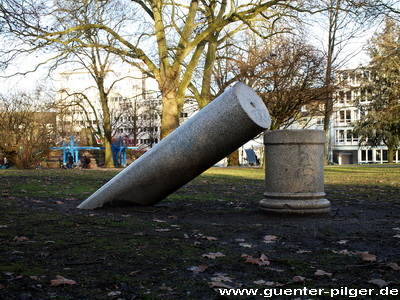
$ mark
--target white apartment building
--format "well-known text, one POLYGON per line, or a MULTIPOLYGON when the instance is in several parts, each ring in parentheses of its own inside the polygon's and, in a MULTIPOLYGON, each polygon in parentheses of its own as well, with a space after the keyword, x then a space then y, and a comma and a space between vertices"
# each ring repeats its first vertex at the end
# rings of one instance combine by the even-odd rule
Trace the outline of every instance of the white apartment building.
MULTIPOLYGON (((331 125, 332 129, 331 131, 333 139, 332 148, 332 158, 334 163, 341 164, 383 163, 388 162, 388 148, 383 143, 380 147, 359 146, 359 138, 353 130, 356 122, 361 118, 361 112, 359 108, 355 106, 356 98, 360 100, 361 104, 368 106, 369 102, 367 98, 362 93, 360 86, 361 80, 369 79, 370 73, 367 68, 359 68, 340 71, 337 75, 337 80, 340 87, 336 94, 336 100, 334 103, 334 112, 331 125)), ((394 158, 394 162, 400 162, 400 154, 397 150, 394 158)))
MULTIPOLYGON (((383 143, 380 147, 359 146, 359 138, 354 131, 355 124, 361 118, 361 111, 355 104, 356 99, 360 99, 361 103, 367 106, 369 102, 367 98, 361 95, 360 83, 363 78, 369 78, 370 74, 366 68, 359 68, 355 69, 349 69, 338 72, 336 80, 338 88, 334 96, 333 112, 330 124, 329 140, 327 141, 330 150, 329 157, 329 162, 335 164, 343 165, 344 164, 360 164, 383 163, 388 162, 388 152, 387 148, 383 143)), ((303 106, 299 119, 289 128, 294 129, 302 128, 309 129, 316 129, 323 130, 324 119, 322 115, 318 115, 318 110, 314 110, 315 106, 303 106)), ((395 152, 394 162, 400 162, 400 151, 395 152)), ((323 103, 315 104, 321 107, 320 111, 324 111, 323 103)))
MULTIPOLYGON (((157 84, 154 79, 146 77, 139 69, 132 66, 118 66, 109 71, 105 79, 105 88, 110 91, 108 96, 111 119, 113 140, 117 140, 122 137, 126 146, 138 146, 144 150, 150 148, 160 140, 161 112, 162 103, 160 93, 157 89, 157 84)), ((58 115, 57 122, 62 140, 72 134, 76 136, 81 137, 91 131, 91 127, 96 125, 96 119, 103 120, 102 112, 98 89, 92 76, 86 69, 72 69, 74 70, 61 72, 56 80, 57 92, 57 98, 61 103, 58 115)), ((181 115, 183 122, 198 110, 197 102, 188 100, 181 115)), ((96 135, 97 143, 101 144, 100 138, 96 135)))

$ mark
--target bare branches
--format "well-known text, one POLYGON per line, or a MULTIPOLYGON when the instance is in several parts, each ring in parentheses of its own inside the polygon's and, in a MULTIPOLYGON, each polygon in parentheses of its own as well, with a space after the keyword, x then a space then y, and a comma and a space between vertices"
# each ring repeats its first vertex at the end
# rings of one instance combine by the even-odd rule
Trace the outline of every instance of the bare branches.
POLYGON ((242 49, 234 47, 225 48, 227 60, 220 58, 218 62, 220 67, 215 69, 215 75, 221 91, 235 81, 242 81, 255 89, 265 102, 270 112, 272 119, 272 128, 276 129, 287 126, 292 122, 298 120, 302 105, 316 106, 314 102, 321 98, 323 87, 322 73, 324 65, 322 58, 314 48, 295 37, 288 35, 284 35, 265 41, 254 40, 250 34, 242 43, 248 46, 242 49), (233 56, 237 59, 229 59, 233 56))
POLYGON ((0 95, 0 132, 2 139, 0 149, 7 157, 14 164, 19 168, 27 168, 34 167, 39 160, 48 153, 49 148, 54 139, 55 114, 49 110, 50 105, 43 102, 46 97, 44 88, 39 86, 33 92, 19 91, 12 93, 0 95))

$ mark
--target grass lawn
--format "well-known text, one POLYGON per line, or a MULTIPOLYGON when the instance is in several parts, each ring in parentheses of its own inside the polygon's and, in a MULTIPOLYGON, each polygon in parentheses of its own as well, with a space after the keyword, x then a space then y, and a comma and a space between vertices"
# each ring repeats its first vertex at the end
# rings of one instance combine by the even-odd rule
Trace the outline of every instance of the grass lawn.
MULTIPOLYGON (((258 209, 258 202, 262 199, 264 190, 264 170, 252 168, 212 168, 153 207, 112 207, 90 211, 79 210, 75 207, 115 175, 119 170, 0 170, 0 298, 5 299, 264 299, 262 293, 272 288, 282 289, 322 288, 329 292, 340 287, 373 289, 374 294, 359 299, 396 299, 380 295, 381 288, 400 292, 400 165, 362 165, 358 166, 329 166, 325 168, 325 190, 332 207, 330 214, 318 216, 271 216, 258 209), (248 296, 220 298, 219 288, 258 289, 257 296, 248 296)), ((296 297, 299 299, 325 299, 322 297, 296 297)), ((295 299, 295 297, 280 297, 274 299, 295 299)), ((334 299, 349 299, 346 295, 334 299)))

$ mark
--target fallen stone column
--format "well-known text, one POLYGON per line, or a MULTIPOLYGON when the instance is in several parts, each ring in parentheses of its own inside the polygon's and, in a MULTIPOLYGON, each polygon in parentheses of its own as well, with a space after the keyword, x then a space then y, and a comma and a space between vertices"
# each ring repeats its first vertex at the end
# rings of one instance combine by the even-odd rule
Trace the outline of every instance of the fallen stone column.
POLYGON ((260 208, 268 212, 285 213, 325 213, 330 211, 330 202, 325 198, 324 187, 324 166, 323 162, 324 154, 324 144, 325 138, 324 131, 320 130, 273 130, 265 133, 264 138, 266 163, 265 174, 265 189, 264 198, 260 203, 260 208))
POLYGON ((266 106, 253 90, 242 83, 237 83, 214 100, 124 170, 117 175, 77 207, 81 209, 93 209, 101 207, 106 203, 115 204, 154 205, 196 177, 258 134, 269 128, 271 120, 266 106))

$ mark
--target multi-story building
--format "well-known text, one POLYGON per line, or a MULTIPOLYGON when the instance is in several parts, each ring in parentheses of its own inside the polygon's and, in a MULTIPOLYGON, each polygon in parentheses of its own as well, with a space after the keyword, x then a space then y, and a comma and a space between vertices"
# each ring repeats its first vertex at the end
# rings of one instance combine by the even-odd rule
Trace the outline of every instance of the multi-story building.
MULTIPOLYGON (((383 163, 388 162, 388 148, 383 144, 377 147, 360 146, 358 136, 354 129, 356 124, 360 119, 363 112, 356 104, 357 99, 363 106, 368 106, 370 102, 362 91, 361 86, 361 81, 369 79, 370 73, 367 68, 345 69, 336 74, 336 83, 337 89, 334 96, 333 111, 332 118, 330 122, 329 138, 327 142, 330 150, 328 154, 329 162, 335 164, 353 164, 376 163, 383 163)), ((320 112, 325 111, 323 102, 312 105, 304 105, 295 123, 289 128, 294 129, 302 128, 309 129, 324 129, 324 117, 320 112)), ((394 162, 400 162, 400 154, 397 150, 394 158, 394 162)))
MULTIPOLYGON (((137 68, 130 66, 118 66, 109 71, 105 79, 105 88, 108 93, 108 105, 110 110, 113 140, 123 138, 125 145, 138 146, 143 149, 151 147, 159 141, 160 137, 161 115, 161 95, 157 88, 155 80, 147 77, 137 68)), ((60 104, 57 122, 62 140, 72 134, 83 139, 83 143, 88 145, 93 143, 90 138, 93 128, 97 127, 98 121, 102 122, 103 119, 99 92, 92 76, 86 69, 73 69, 75 70, 61 72, 57 81, 57 98, 60 104)), ((194 101, 186 101, 181 116, 181 123, 199 109, 194 101)), ((101 143, 100 136, 95 136, 97 143, 101 143)))
MULTIPOLYGON (((369 106, 369 100, 360 88, 361 80, 370 80, 370 73, 368 68, 358 68, 339 71, 336 78, 338 87, 335 98, 333 118, 331 124, 331 135, 333 139, 332 144, 332 158, 334 163, 341 164, 383 163, 388 162, 388 148, 383 144, 377 147, 359 146, 359 137, 354 131, 355 124, 362 116, 363 112, 356 104, 357 99, 362 106, 369 106)), ((400 157, 399 150, 395 152, 394 162, 400 162, 400 157)))

